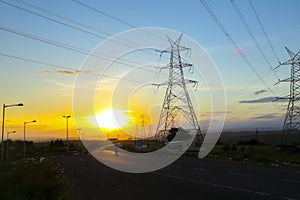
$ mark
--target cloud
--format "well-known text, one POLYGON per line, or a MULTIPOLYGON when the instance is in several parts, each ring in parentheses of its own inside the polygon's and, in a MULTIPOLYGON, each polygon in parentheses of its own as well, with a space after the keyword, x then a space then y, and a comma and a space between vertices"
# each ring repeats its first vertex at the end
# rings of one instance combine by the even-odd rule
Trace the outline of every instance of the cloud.
POLYGON ((257 95, 267 92, 267 90, 257 90, 259 91, 255 91, 254 94, 257 95))
POLYGON ((278 99, 278 97, 265 97, 263 98, 251 100, 247 100, 239 101, 239 103, 263 103, 276 101, 277 102, 286 102, 289 100, 287 99, 278 99))
POLYGON ((258 116, 251 118, 254 119, 261 120, 262 119, 263 120, 274 119, 279 117, 275 115, 270 114, 268 115, 264 115, 258 116))
POLYGON ((88 71, 73 70, 75 71, 65 70, 57 70, 55 71, 41 71, 37 73, 42 74, 56 74, 71 75, 75 75, 81 73, 91 73, 91 71, 86 70, 88 71))
POLYGON ((68 88, 73 88, 74 87, 73 83, 62 83, 55 80, 48 80, 48 82, 52 83, 58 86, 68 88))
POLYGON ((232 113, 231 111, 216 111, 212 112, 204 112, 207 113, 207 116, 213 114, 220 114, 220 115, 232 113))

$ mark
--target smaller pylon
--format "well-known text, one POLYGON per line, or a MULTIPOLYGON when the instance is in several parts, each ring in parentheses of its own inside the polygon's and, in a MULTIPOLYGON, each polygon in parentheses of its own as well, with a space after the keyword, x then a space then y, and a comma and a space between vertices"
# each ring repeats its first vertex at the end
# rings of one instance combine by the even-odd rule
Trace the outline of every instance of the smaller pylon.
POLYGON ((141 138, 144 138, 142 139, 146 138, 145 123, 145 116, 143 115, 141 115, 141 138))

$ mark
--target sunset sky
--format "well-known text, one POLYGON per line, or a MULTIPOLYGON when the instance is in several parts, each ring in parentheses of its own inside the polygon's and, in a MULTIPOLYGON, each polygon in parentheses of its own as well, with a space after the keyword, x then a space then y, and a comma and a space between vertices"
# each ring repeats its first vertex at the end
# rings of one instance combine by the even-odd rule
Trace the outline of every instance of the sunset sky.
MULTIPOLYGON (((98 45, 113 35, 136 28, 149 27, 156 27, 172 29, 192 38, 204 48, 217 67, 224 83, 227 99, 226 105, 227 111, 225 130, 255 130, 256 128, 264 130, 281 129, 287 102, 271 102, 277 97, 287 95, 289 91, 289 86, 286 82, 275 86, 279 79, 283 79, 289 76, 289 66, 283 66, 276 70, 270 70, 278 65, 278 61, 283 62, 290 58, 285 49, 287 47, 296 53, 300 50, 300 0, 287 0, 216 1, 207 1, 208 6, 218 19, 224 29, 219 27, 200 0, 184 1, 149 1, 127 0, 122 1, 110 0, 90 0, 38 1, 0 0, 0 65, 1 69, 0 78, 0 93, 1 113, 3 104, 23 103, 25 107, 12 107, 6 109, 5 124, 5 132, 14 130, 18 131, 10 138, 17 139, 23 139, 23 121, 37 120, 36 123, 27 124, 27 139, 41 140, 65 138, 66 119, 62 115, 71 115, 69 122, 70 138, 77 138, 77 133, 73 118, 73 91, 76 78, 80 74, 84 73, 88 76, 95 76, 98 72, 89 70, 78 72, 84 64, 89 53, 98 45), (239 48, 233 47, 234 42, 239 48)), ((152 57, 128 55, 127 59, 139 62, 150 62, 153 68, 160 65, 167 64, 167 59, 159 60, 159 53, 152 57)), ((209 104, 209 100, 204 97, 198 105, 202 111, 199 117, 201 126, 205 127, 209 110, 204 106, 209 104)), ((127 115, 143 115, 142 109, 145 105, 132 102, 140 112, 131 113, 130 109, 122 109, 127 115)), ((100 113, 106 109, 106 96, 102 106, 97 107, 100 113)), ((140 77, 157 78, 137 71, 140 77)), ((206 89, 199 83, 199 91, 205 93, 206 89)), ((141 120, 136 120, 137 125, 141 126, 141 120)), ((100 83, 99 90, 105 90, 100 83)), ((148 120, 146 115, 144 123, 148 120)))

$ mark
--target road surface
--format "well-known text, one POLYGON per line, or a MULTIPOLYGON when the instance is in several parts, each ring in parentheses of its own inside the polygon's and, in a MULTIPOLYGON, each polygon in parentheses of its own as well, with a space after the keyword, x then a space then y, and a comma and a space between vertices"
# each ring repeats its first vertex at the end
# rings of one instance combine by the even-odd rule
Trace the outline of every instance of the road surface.
POLYGON ((168 167, 153 172, 136 174, 121 172, 110 168, 102 164, 90 155, 78 153, 63 155, 61 158, 66 171, 66 175, 76 180, 78 185, 78 189, 82 196, 89 200, 107 199, 139 199, 143 200, 174 199, 274 199, 300 199, 300 170, 296 170, 255 166, 247 164, 230 161, 221 161, 191 158, 181 158, 168 167))

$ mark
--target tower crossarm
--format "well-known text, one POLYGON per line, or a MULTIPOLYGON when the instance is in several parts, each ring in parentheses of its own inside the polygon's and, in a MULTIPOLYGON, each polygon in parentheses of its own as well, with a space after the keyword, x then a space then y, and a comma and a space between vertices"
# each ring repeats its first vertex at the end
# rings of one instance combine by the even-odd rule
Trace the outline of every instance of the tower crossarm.
POLYGON ((296 53, 295 53, 286 47, 285 48, 290 56, 293 60, 298 59, 299 61, 300 50, 296 53))

